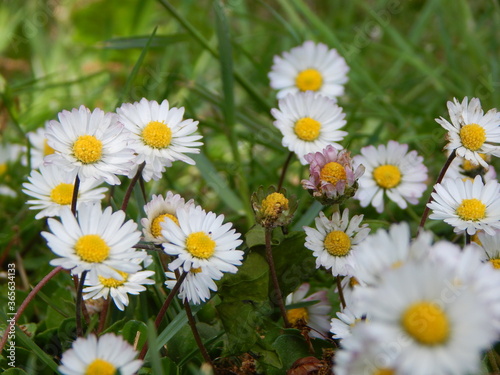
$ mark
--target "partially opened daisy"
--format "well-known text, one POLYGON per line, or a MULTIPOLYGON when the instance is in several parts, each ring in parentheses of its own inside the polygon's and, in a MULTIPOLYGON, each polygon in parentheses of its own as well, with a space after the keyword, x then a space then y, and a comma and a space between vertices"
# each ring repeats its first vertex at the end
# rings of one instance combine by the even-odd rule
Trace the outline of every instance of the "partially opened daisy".
POLYGON ((143 259, 145 254, 132 248, 139 242, 140 233, 137 229, 137 224, 130 220, 124 223, 125 215, 124 211, 117 211, 113 213, 111 207, 107 207, 103 212, 99 204, 82 204, 77 211, 77 220, 68 207, 63 207, 60 212, 61 222, 54 219, 48 219, 48 225, 51 232, 41 232, 42 236, 47 240, 48 245, 54 253, 60 257, 49 261, 52 266, 60 266, 71 271, 72 274, 79 274, 84 271, 90 271, 91 274, 121 279, 120 271, 128 273, 139 271, 141 267, 133 260, 137 258, 143 259))
POLYGON ((346 307, 340 312, 336 313, 337 318, 332 318, 331 320, 330 331, 334 339, 343 339, 347 337, 351 336, 352 329, 360 322, 364 321, 368 318, 366 312, 362 312, 355 308, 346 307))
POLYGON ((241 235, 231 228, 233 223, 223 224, 224 216, 211 212, 207 212, 196 206, 192 206, 184 208, 179 208, 176 213, 178 224, 169 218, 162 222, 162 234, 168 242, 163 244, 164 250, 167 254, 178 257, 168 264, 171 271, 180 269, 186 272, 200 268, 207 272, 223 272, 236 273, 243 256, 243 252, 235 249, 244 241, 239 239, 241 235))
POLYGON ((450 142, 444 147, 451 151, 456 149, 456 154, 468 160, 482 165, 487 169, 487 164, 480 155, 480 153, 489 155, 500 156, 500 117, 496 109, 491 109, 485 115, 478 98, 472 98, 469 103, 466 96, 461 103, 456 99, 447 102, 451 123, 442 117, 436 120, 442 127, 448 131, 447 139, 450 142))
POLYGON ((335 49, 329 49, 325 44, 321 43, 316 44, 311 41, 307 41, 301 45, 283 53, 283 57, 279 56, 274 56, 273 65, 269 74, 270 84, 273 89, 279 90, 277 94, 278 99, 284 98, 287 94, 301 92, 309 91, 330 97, 338 97, 344 93, 344 84, 348 81, 347 74, 349 69, 343 57, 341 57, 335 49))
POLYGON ((491 235, 495 234, 495 229, 500 229, 500 184, 495 180, 491 180, 484 184, 480 176, 476 176, 475 180, 445 179, 442 183, 434 185, 435 191, 432 195, 433 201, 427 205, 432 211, 429 217, 430 219, 441 220, 453 226, 455 232, 467 231, 469 235, 475 234, 477 230, 482 230, 491 235))
POLYGON ((370 230, 367 224, 360 225, 364 215, 356 215, 349 219, 349 210, 345 209, 342 214, 334 212, 330 221, 321 211, 315 221, 316 225, 316 229, 308 227, 303 227, 307 235, 306 240, 305 247, 313 251, 313 254, 316 258, 316 268, 323 267, 330 269, 334 276, 341 275, 352 275, 355 266, 354 261, 354 255, 358 246, 368 235, 370 230))
POLYGON ((446 173, 444 178, 450 178, 454 179, 458 178, 465 179, 474 179, 478 174, 483 178, 483 182, 488 182, 488 181, 496 179, 497 175, 495 169, 491 164, 491 157, 492 156, 480 153, 479 156, 484 159, 488 166, 486 168, 482 165, 466 159, 462 157, 455 157, 451 163, 446 173))
MULTIPOLYGON (((184 301, 194 304, 199 304, 211 298, 211 291, 217 291, 218 288, 214 281, 222 278, 223 273, 208 267, 205 271, 201 268, 191 268, 188 272, 179 289, 178 293, 178 297, 184 301)), ((174 272, 165 272, 166 279, 165 284, 168 289, 173 289, 177 282, 177 278, 174 272)))
POLYGON ((110 374, 133 375, 138 371, 142 364, 142 360, 136 360, 137 353, 130 344, 121 337, 111 333, 102 335, 98 338, 92 334, 86 338, 80 337, 73 343, 72 348, 64 352, 61 359, 61 365, 58 369, 63 375, 97 375, 110 374))
POLYGON ((82 105, 78 109, 74 109, 70 112, 65 110, 58 114, 59 121, 51 120, 47 128, 46 135, 49 144, 56 152, 45 157, 44 162, 57 165, 68 171, 76 171, 81 180, 88 178, 101 179, 112 185, 121 184, 117 175, 126 175, 133 166, 133 150, 127 147, 129 135, 122 125, 118 123, 116 114, 103 112, 99 107, 91 111, 82 105))
POLYGON ((45 156, 53 154, 55 151, 52 147, 48 145, 46 134, 47 129, 49 122, 46 122, 44 126, 26 134, 32 147, 30 151, 31 155, 31 169, 38 169, 44 162, 45 156))
MULTIPOLYGON (((56 166, 48 164, 47 166, 41 165, 39 171, 33 170, 28 178, 29 183, 23 183, 23 192, 28 195, 35 198, 26 202, 31 210, 42 210, 35 216, 36 220, 45 217, 59 216, 60 211, 62 207, 69 207, 72 201, 76 171, 69 172, 62 170, 56 166)), ((105 197, 104 193, 108 190, 106 187, 97 187, 102 183, 98 180, 92 179, 86 179, 81 182, 78 190, 77 207, 83 203, 94 203, 99 202, 105 197)))
POLYGON ((485 233, 481 231, 477 233, 480 243, 479 247, 484 251, 484 255, 483 260, 487 260, 492 264, 495 269, 500 270, 500 230, 496 230, 492 235, 485 233))
POLYGON ((129 146, 137 153, 135 162, 137 166, 144 162, 145 166, 142 175, 145 181, 152 179, 156 180, 160 178, 166 167, 170 167, 173 161, 179 160, 189 164, 195 164, 194 160, 184 154, 187 153, 197 154, 202 143, 198 141, 203 137, 196 134, 198 122, 191 119, 183 119, 184 108, 171 107, 166 99, 160 103, 143 99, 139 102, 122 104, 117 110, 119 120, 131 133, 129 146))
POLYGON ((337 142, 342 141, 347 132, 339 130, 346 124, 345 117, 345 113, 342 112, 342 108, 337 105, 334 100, 321 96, 316 96, 311 92, 288 95, 279 101, 279 109, 272 108, 271 113, 275 117, 274 125, 283 133, 282 145, 296 154, 303 165, 308 164, 304 155, 314 152, 319 152, 329 145, 331 145, 338 149, 342 149, 342 146, 337 142))
POLYGON ((14 163, 18 161, 22 150, 21 146, 14 144, 7 143, 5 144, 0 143, 0 195, 15 197, 18 193, 4 183, 10 181, 9 169, 12 168, 14 163))
POLYGON ((359 199, 362 207, 366 207, 370 204, 376 208, 377 212, 381 213, 384 208, 384 195, 396 203, 403 209, 407 207, 407 203, 416 204, 426 189, 427 169, 423 163, 423 158, 414 151, 408 152, 408 144, 399 144, 397 141, 389 141, 387 145, 380 145, 376 148, 373 146, 362 147, 361 154, 354 157, 356 165, 364 165, 365 172, 358 181, 359 185, 355 198, 359 199))

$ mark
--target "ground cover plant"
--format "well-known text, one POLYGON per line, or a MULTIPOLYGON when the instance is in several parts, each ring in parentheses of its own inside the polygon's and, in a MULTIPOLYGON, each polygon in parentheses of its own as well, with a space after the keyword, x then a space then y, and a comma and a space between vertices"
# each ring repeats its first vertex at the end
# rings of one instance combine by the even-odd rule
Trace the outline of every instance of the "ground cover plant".
POLYGON ((455 2, 452 7, 445 1, 227 1, 5 0, 0 5, 0 131, 0 278, 2 371, 6 374, 482 374, 499 373, 498 338, 500 330, 500 188, 495 171, 500 153, 498 51, 499 5, 494 1, 455 2))

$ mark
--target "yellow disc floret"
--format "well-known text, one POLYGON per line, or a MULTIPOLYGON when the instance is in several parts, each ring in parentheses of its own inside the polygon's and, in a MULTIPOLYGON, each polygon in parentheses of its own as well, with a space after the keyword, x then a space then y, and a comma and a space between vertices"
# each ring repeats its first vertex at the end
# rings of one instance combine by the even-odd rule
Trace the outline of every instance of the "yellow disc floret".
POLYGON ((309 317, 308 312, 306 308, 297 308, 295 309, 291 309, 286 312, 288 320, 292 326, 295 326, 300 320, 303 324, 307 324, 309 317))
POLYGON ((75 250, 77 255, 83 260, 87 262, 94 263, 99 263, 103 261, 107 258, 109 254, 110 248, 102 238, 102 237, 96 234, 88 234, 80 237, 75 245, 75 250))
POLYGON ((60 205, 67 205, 71 204, 74 188, 74 184, 64 183, 60 183, 55 187, 51 190, 50 195, 51 200, 56 203, 60 205))
POLYGON ((318 91, 322 86, 323 82, 323 78, 321 74, 318 70, 314 69, 307 69, 300 72, 296 77, 295 81, 297 88, 301 91, 318 91))
POLYGON ((450 322, 445 312, 438 306, 431 302, 424 301, 420 302, 416 302, 406 309, 401 319, 401 323, 405 331, 414 339, 421 344, 430 346, 443 344, 448 339, 450 332, 450 322))
POLYGON ((116 374, 116 370, 117 370, 115 366, 109 362, 101 359, 95 359, 92 363, 87 366, 85 373, 85 375, 112 375, 116 374))
POLYGON ((0 163, 0 175, 6 174, 4 173, 6 172, 8 168, 6 163, 0 163))
POLYGON ((151 121, 143 128, 142 134, 143 142, 147 145, 153 148, 162 149, 167 147, 170 145, 172 138, 172 132, 168 125, 167 125, 162 122, 155 121, 151 121))
POLYGON ((398 185, 401 181, 401 173, 398 167, 394 165, 386 164, 388 165, 383 165, 378 167, 374 169, 373 173, 373 177, 376 183, 381 187, 385 189, 390 189, 398 185))
POLYGON ((94 136, 90 135, 83 135, 79 136, 73 145, 73 151, 75 158, 79 161, 84 164, 91 164, 101 160, 102 154, 102 142, 94 136))
POLYGON ((172 220, 178 225, 179 225, 178 219, 175 216, 167 213, 165 214, 160 215, 153 219, 151 226, 151 234, 156 238, 157 238, 161 236, 162 226, 161 228, 161 223, 165 221, 165 218, 168 218, 172 220))
POLYGON ((117 270, 114 271, 118 272, 122 277, 122 280, 118 280, 114 278, 105 278, 101 276, 97 276, 101 284, 106 287, 111 288, 116 288, 119 286, 123 285, 127 280, 129 275, 128 273, 117 270))
POLYGON ((300 119, 296 122, 294 127, 294 131, 298 138, 304 141, 314 141, 319 137, 320 133, 321 126, 320 122, 308 117, 305 117, 300 119))
POLYGON ((485 129, 481 126, 477 124, 469 124, 462 127, 459 134, 463 146, 472 151, 476 151, 481 148, 486 140, 486 133, 485 129))
POLYGON ((195 257, 205 259, 207 259, 211 257, 215 251, 216 243, 211 237, 201 230, 200 232, 191 233, 186 239, 186 248, 189 253, 195 257))
POLYGON ((332 231, 325 237, 324 244, 325 249, 333 256, 341 257, 346 256, 349 252, 351 248, 351 241, 349 236, 345 232, 341 231, 332 231))
POLYGON ((328 182, 332 184, 335 184, 340 181, 346 181, 347 177, 345 169, 340 163, 334 162, 329 162, 321 169, 320 174, 320 179, 328 182))
POLYGON ((493 266, 496 269, 500 269, 500 259, 496 258, 497 259, 489 259, 489 261, 493 266))
POLYGON ((261 209, 263 215, 267 218, 276 218, 284 211, 288 210, 289 206, 289 201, 284 195, 280 193, 276 192, 272 193, 262 200, 261 209))
POLYGON ((375 370, 372 375, 393 375, 396 373, 395 370, 388 368, 380 368, 375 370))
POLYGON ((486 205, 476 198, 470 199, 464 199, 461 204, 457 207, 456 212, 460 219, 467 221, 477 221, 485 218, 486 214, 486 205))
POLYGON ((48 144, 47 139, 44 140, 43 148, 43 152, 44 156, 50 155, 55 153, 55 150, 49 145, 48 144))

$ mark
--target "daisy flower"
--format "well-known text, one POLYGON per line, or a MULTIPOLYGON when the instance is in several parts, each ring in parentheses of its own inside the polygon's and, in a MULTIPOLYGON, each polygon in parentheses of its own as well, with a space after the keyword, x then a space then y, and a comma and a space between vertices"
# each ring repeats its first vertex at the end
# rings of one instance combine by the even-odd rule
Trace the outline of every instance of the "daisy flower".
POLYGON ((54 120, 50 121, 46 133, 48 143, 56 152, 45 157, 45 163, 57 165, 68 171, 76 170, 81 180, 88 178, 101 179, 112 185, 121 184, 116 175, 127 175, 133 164, 133 151, 127 147, 129 134, 117 120, 116 114, 104 112, 97 108, 92 112, 82 105, 78 109, 74 109, 70 112, 65 110, 58 114, 59 122, 54 120))
POLYGON ((487 169, 483 165, 477 164, 466 159, 461 157, 455 157, 451 163, 448 170, 446 172, 445 178, 449 178, 454 179, 458 178, 465 179, 474 179, 478 174, 482 177, 484 182, 487 182, 491 180, 495 180, 497 176, 495 169, 491 164, 490 166, 491 159, 491 155, 479 154, 481 158, 483 158, 488 165, 487 169))
POLYGON ((38 128, 37 130, 27 133, 27 136, 32 147, 30 151, 31 155, 30 157, 32 169, 38 169, 44 162, 45 156, 50 155, 55 153, 55 151, 52 147, 48 145, 48 141, 46 135, 46 133, 49 122, 46 122, 44 127, 38 128))
POLYGON ((365 207, 370 204, 375 207, 378 213, 382 213, 384 206, 384 193, 391 200, 398 204, 399 208, 406 209, 407 203, 417 204, 419 199, 428 186, 424 183, 427 178, 427 169, 423 164, 423 158, 414 151, 408 152, 408 144, 399 144, 397 141, 389 141, 387 145, 379 145, 377 149, 373 146, 362 147, 361 154, 354 157, 356 165, 364 165, 365 169, 365 173, 359 178, 359 188, 354 198, 360 200, 361 207, 365 207))
MULTIPOLYGON (((217 292, 218 288, 214 281, 222 278, 223 274, 220 272, 215 271, 209 268, 206 271, 201 268, 192 268, 188 272, 178 291, 178 297, 184 301, 194 304, 200 304, 209 299, 211 295, 211 291, 217 292)), ((166 279, 165 284, 168 289, 173 289, 177 282, 177 278, 174 272, 165 272, 166 279)))
POLYGON ((364 166, 360 165, 355 169, 349 152, 345 150, 338 151, 331 144, 320 152, 306 154, 304 158, 310 164, 309 171, 310 176, 309 180, 302 180, 302 186, 311 193, 312 196, 324 204, 328 205, 341 203, 355 194, 358 186, 357 181, 364 172, 364 166))
POLYGON ((312 329, 308 334, 312 337, 324 339, 327 335, 330 326, 329 321, 330 320, 329 315, 331 308, 327 298, 326 291, 322 290, 314 293, 306 297, 310 287, 309 283, 304 283, 294 292, 286 297, 286 305, 298 304, 303 302, 318 301, 317 303, 303 307, 295 308, 287 310, 287 317, 292 327, 300 329, 306 326, 312 329))
POLYGON ((486 162, 480 155, 480 153, 497 156, 500 156, 500 117, 495 109, 491 109, 485 115, 482 109, 479 99, 473 97, 469 103, 466 96, 461 103, 455 98, 453 102, 449 101, 447 103, 451 123, 442 117, 436 120, 448 133, 447 138, 449 143, 444 147, 450 151, 455 150, 457 155, 475 163, 480 164, 486 168, 488 167, 486 162))
POLYGON ((140 234, 137 230, 137 224, 130 220, 124 224, 125 214, 122 210, 112 213, 111 206, 102 211, 99 204, 82 204, 77 211, 77 220, 68 207, 63 207, 60 212, 61 222, 54 219, 48 219, 48 225, 52 233, 46 232, 41 233, 54 253, 61 257, 52 260, 50 264, 54 266, 60 266, 71 271, 72 274, 79 274, 84 271, 90 271, 103 277, 113 277, 121 280, 123 278, 118 272, 135 273, 141 268, 133 259, 138 258, 144 258, 143 252, 136 251, 132 247, 139 242, 140 234))
POLYGON ((331 336, 335 339, 344 339, 347 337, 351 336, 352 329, 360 322, 366 320, 366 312, 361 313, 357 309, 353 309, 346 307, 340 312, 336 313, 337 318, 332 318, 330 324, 330 331, 333 335, 331 336))
POLYGON ((149 101, 144 98, 139 102, 122 104, 117 110, 119 121, 131 132, 129 144, 134 150, 137 155, 135 161, 136 165, 146 163, 142 175, 145 181, 152 179, 156 180, 160 178, 166 167, 171 166, 172 162, 178 160, 194 165, 195 161, 184 154, 191 153, 196 154, 201 151, 197 148, 204 143, 198 142, 203 136, 194 134, 197 130, 198 121, 190 119, 183 120, 184 108, 170 107, 168 100, 163 100, 161 104, 155 101, 149 101))
POLYGON ((8 172, 11 167, 11 163, 17 162, 22 150, 19 145, 11 144, 0 144, 0 195, 15 197, 17 195, 16 191, 15 191, 8 186, 3 184, 5 182, 11 180, 8 172))
POLYGON ((478 238, 480 243, 479 247, 484 251, 484 255, 483 260, 489 261, 495 269, 500 269, 500 230, 496 230, 492 235, 485 233, 481 231, 477 233, 478 238))
MULTIPOLYGON (((31 210, 41 210, 35 217, 35 219, 40 219, 44 217, 58 216, 62 207, 70 207, 72 201, 76 171, 70 172, 64 171, 54 165, 41 165, 39 171, 33 170, 28 178, 29 183, 23 183, 23 192, 36 199, 26 201, 31 210)), ((77 207, 83 203, 93 203, 100 202, 105 196, 108 189, 104 187, 99 187, 100 181, 92 179, 84 179, 80 184, 78 192, 77 207)))
POLYGON ((283 57, 279 56, 274 56, 273 65, 269 74, 270 84, 273 89, 279 90, 276 98, 280 99, 291 93, 310 91, 329 97, 338 97, 344 93, 344 84, 348 81, 347 74, 349 69, 343 57, 341 57, 335 49, 330 49, 324 44, 320 43, 316 44, 311 41, 307 41, 302 45, 291 49, 290 52, 284 52, 283 57))
POLYGON ((177 222, 176 211, 179 208, 194 205, 194 201, 191 200, 186 203, 184 199, 178 194, 174 194, 169 190, 164 198, 162 195, 153 195, 151 201, 144 206, 144 210, 147 216, 147 217, 141 219, 141 224, 143 228, 144 237, 145 241, 152 242, 156 244, 160 244, 167 241, 163 236, 162 233, 161 223, 164 222, 166 217, 170 218, 175 222, 177 222))
POLYGON ((286 197, 286 189, 282 188, 281 192, 277 192, 274 186, 269 187, 266 191, 261 185, 258 190, 252 194, 251 199, 252 208, 255 214, 256 222, 260 225, 266 228, 273 228, 279 226, 287 226, 291 221, 298 205, 298 202, 295 196, 286 197))
POLYGON ((342 141, 347 132, 339 130, 346 124, 345 117, 345 113, 342 112, 342 108, 337 105, 334 100, 321 96, 316 96, 311 92, 303 93, 291 94, 280 100, 278 104, 280 109, 272 108, 271 113, 276 120, 273 124, 283 133, 282 145, 296 154, 303 165, 308 164, 305 155, 314 152, 319 152, 329 145, 331 145, 338 149, 342 149, 342 146, 337 142, 342 141))
POLYGON ((132 375, 138 371, 142 364, 142 360, 135 360, 137 353, 130 344, 121 337, 111 333, 102 335, 98 338, 92 334, 86 338, 80 337, 73 343, 72 348, 64 352, 61 359, 61 365, 58 369, 63 375, 87 375, 110 374, 132 375))
POLYGON ((240 234, 231 229, 232 223, 223 224, 224 216, 205 211, 198 207, 191 206, 177 209, 176 215, 178 220, 178 224, 169 218, 160 224, 162 228, 162 234, 169 243, 163 243, 164 250, 168 255, 178 256, 168 265, 171 272, 181 268, 185 273, 195 268, 202 268, 204 272, 225 272, 236 273, 244 252, 235 249, 244 241, 240 240, 240 234))
POLYGON ((356 215, 349 219, 349 210, 345 209, 341 216, 340 212, 334 212, 330 221, 321 211, 315 221, 316 225, 316 229, 308 227, 303 227, 307 235, 306 240, 305 247, 313 251, 313 254, 316 258, 316 267, 318 268, 322 266, 330 270, 334 276, 341 275, 352 275, 354 264, 354 255, 357 250, 358 245, 367 237, 370 230, 367 224, 359 225, 363 219, 363 215, 356 215))
POLYGON ((475 234, 477 230, 482 230, 491 235, 495 234, 495 229, 500 229, 500 185, 496 180, 492 180, 484 184, 480 176, 476 176, 474 181, 458 179, 445 179, 442 183, 434 185, 435 192, 432 193, 433 201, 427 205, 432 211, 429 219, 441 220, 453 226, 455 232, 467 231, 469 235, 475 234))

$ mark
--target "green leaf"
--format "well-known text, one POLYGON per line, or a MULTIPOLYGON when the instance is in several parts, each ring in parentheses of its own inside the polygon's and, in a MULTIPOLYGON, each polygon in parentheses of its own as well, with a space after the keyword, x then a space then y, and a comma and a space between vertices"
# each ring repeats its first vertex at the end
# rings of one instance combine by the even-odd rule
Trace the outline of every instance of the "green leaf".
POLYGON ((134 345, 139 348, 143 348, 142 347, 146 341, 147 337, 147 326, 144 322, 133 320, 129 321, 124 325, 121 333, 124 339, 132 345, 134 345), (138 341, 136 345, 137 335, 139 335, 138 341))
MULTIPOLYGON (((134 36, 136 37, 116 38, 110 39, 103 41, 100 47, 104 49, 113 49, 120 50, 122 49, 145 48, 148 43, 150 36, 134 36)), ((152 37, 149 48, 161 47, 165 47, 167 45, 175 43, 182 42, 187 40, 187 34, 183 33, 176 33, 178 34, 173 34, 161 36, 155 36, 153 39, 152 37)))
POLYGON ((27 374, 24 370, 17 368, 11 368, 3 372, 4 375, 27 375, 27 374))
POLYGON ((49 355, 48 355, 37 345, 29 338, 26 335, 20 328, 16 326, 16 341, 23 346, 27 348, 32 352, 44 363, 55 372, 57 372, 58 366, 52 359, 49 355))
POLYGON ((149 321, 147 327, 147 335, 149 347, 148 354, 148 358, 151 363, 152 369, 154 374, 160 375, 164 375, 163 367, 160 359, 159 350, 153 349, 154 343, 157 342, 157 337, 155 325, 152 321, 149 321))
POLYGON ((71 347, 72 343, 76 338, 76 322, 75 318, 70 318, 63 320, 60 324, 59 328, 57 330, 57 334, 64 351, 70 347, 71 347))

